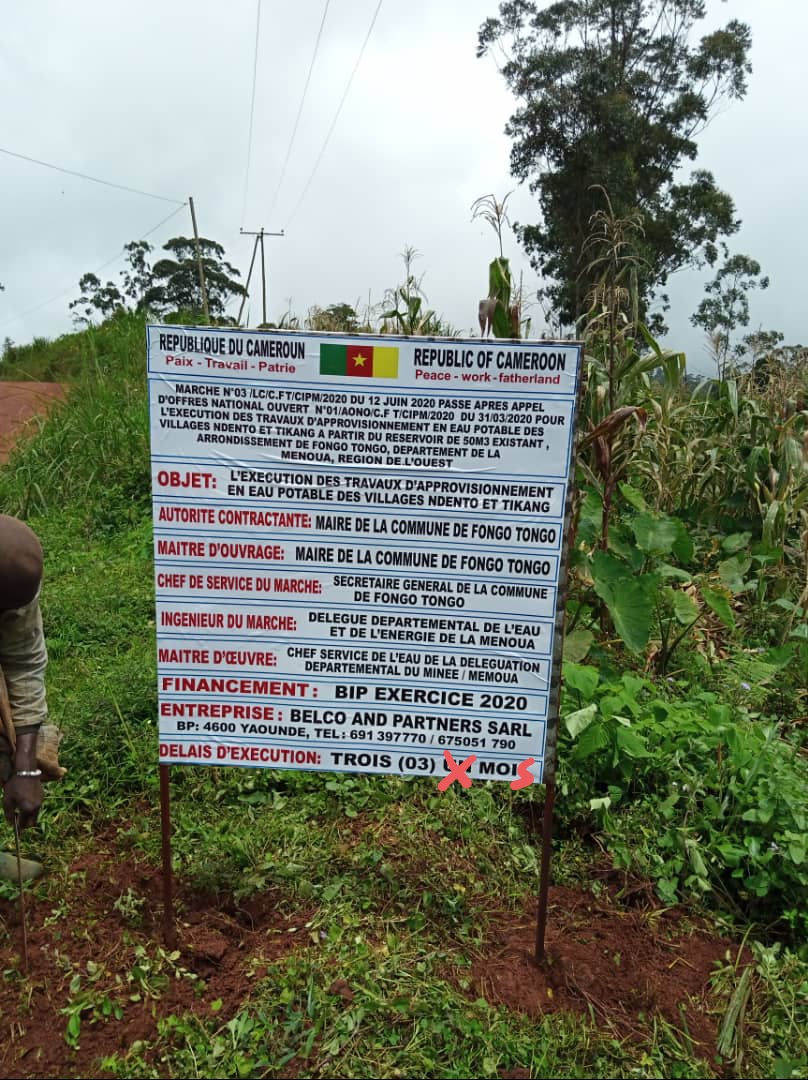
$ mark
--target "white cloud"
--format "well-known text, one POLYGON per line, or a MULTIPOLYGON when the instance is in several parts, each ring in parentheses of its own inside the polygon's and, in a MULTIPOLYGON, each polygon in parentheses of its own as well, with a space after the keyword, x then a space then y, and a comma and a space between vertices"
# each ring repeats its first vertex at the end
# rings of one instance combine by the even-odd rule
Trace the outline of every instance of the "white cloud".
MULTIPOLYGON (((273 220, 268 216, 322 13, 322 4, 263 5, 248 211, 241 219, 253 55, 255 0, 230 3, 143 0, 136 6, 86 0, 76 5, 32 0, 5 9, 0 48, 0 92, 5 102, 0 146, 171 197, 195 196, 201 231, 225 244, 229 258, 246 272, 251 245, 238 228, 288 229, 287 237, 266 241, 270 268, 270 313, 277 317, 291 300, 301 315, 313 303, 377 299, 402 276, 398 253, 409 243, 424 254, 416 265, 432 306, 461 329, 471 329, 497 241, 487 226, 470 220, 470 203, 479 195, 510 190, 508 141, 502 131, 514 104, 491 59, 475 59, 476 30, 497 5, 481 0, 413 0, 405 9, 386 0, 323 162, 299 211, 288 221, 324 138, 369 24, 377 0, 332 0, 308 99, 273 220)), ((731 5, 712 3, 714 18, 744 17, 753 27, 755 68, 748 98, 718 117, 701 138, 701 160, 737 201, 745 227, 733 248, 754 254, 772 278, 772 288, 753 303, 753 320, 782 329, 790 340, 808 337, 801 329, 802 189, 808 121, 801 107, 802 46, 808 11, 790 0, 737 0, 731 5)), ((20 341, 69 329, 68 296, 19 320, 20 313, 68 287, 159 221, 171 205, 81 181, 0 155, 1 184, 0 333, 20 341)), ((684 344, 699 367, 701 340, 686 320, 698 301, 702 279, 691 275, 673 283, 670 344, 684 344)), ((531 195, 522 188, 512 197, 512 216, 526 223, 536 216, 531 195)), ((533 293, 539 283, 512 239, 508 253, 533 293)), ((155 239, 191 232, 187 214, 182 212, 155 239)))

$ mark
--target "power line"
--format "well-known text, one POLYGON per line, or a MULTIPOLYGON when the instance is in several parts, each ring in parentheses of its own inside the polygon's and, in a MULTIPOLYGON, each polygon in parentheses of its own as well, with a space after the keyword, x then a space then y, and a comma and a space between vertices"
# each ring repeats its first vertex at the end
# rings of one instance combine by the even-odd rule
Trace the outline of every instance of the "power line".
POLYGON ((313 52, 298 110, 278 182, 274 192, 268 217, 272 217, 285 175, 297 132, 318 51, 329 6, 331 0, 325 0, 324 10, 317 35, 313 52))
POLYGON ((253 71, 248 136, 247 158, 244 183, 241 216, 242 223, 245 218, 248 194, 249 178, 251 163, 251 155, 257 76, 257 68, 259 47, 261 4, 261 0, 257 0, 253 71))
POLYGON ((143 196, 180 205, 185 205, 180 200, 161 195, 109 181, 87 174, 58 166, 48 162, 2 148, 0 148, 0 153, 69 175, 77 177, 96 183, 143 196))
POLYGON ((287 228, 296 214, 307 194, 332 135, 358 69, 375 25, 383 0, 378 0, 371 22, 356 61, 333 119, 311 173, 295 206, 287 221, 287 228))
MULTIPOLYGON (((0 323, 0 329, 14 323, 72 293, 76 289, 76 284, 71 284, 68 288, 40 303, 0 323)), ((163 225, 186 207, 187 203, 183 203, 140 237, 137 239, 140 241, 144 240, 155 232, 163 225)), ((120 258, 123 248, 122 246, 112 257, 90 272, 96 275, 120 258)))

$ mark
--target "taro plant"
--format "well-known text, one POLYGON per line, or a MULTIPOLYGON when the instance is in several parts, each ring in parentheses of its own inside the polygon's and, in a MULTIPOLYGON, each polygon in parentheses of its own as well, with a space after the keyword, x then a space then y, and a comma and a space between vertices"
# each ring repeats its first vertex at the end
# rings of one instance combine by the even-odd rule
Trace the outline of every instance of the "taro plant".
POLYGON ((591 547, 590 557, 577 563, 578 576, 586 581, 604 604, 622 641, 631 652, 642 653, 651 645, 648 659, 660 673, 666 674, 675 650, 689 637, 698 624, 713 616, 729 631, 736 626, 731 598, 755 587, 746 577, 754 562, 751 556, 740 550, 749 540, 749 533, 726 538, 717 566, 706 572, 693 569, 695 547, 689 531, 679 518, 651 509, 639 490, 622 483, 619 490, 629 509, 613 522, 605 551, 598 543, 598 532, 604 511, 598 493, 590 490, 581 508, 578 535, 582 545, 591 547))

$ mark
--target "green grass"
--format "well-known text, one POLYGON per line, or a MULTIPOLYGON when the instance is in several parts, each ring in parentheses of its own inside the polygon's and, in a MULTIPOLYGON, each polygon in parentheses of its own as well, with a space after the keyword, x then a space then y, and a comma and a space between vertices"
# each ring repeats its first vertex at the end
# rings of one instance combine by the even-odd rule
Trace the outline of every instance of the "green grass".
MULTIPOLYGON (((693 1055, 686 1035, 660 1020, 649 1021, 644 1037, 627 1039, 592 1018, 553 1015, 537 1022, 473 998, 467 973, 492 910, 522 910, 538 884, 537 848, 526 829, 524 809, 540 792, 512 793, 504 784, 439 795, 430 781, 236 769, 173 769, 174 862, 186 883, 242 899, 273 887, 290 910, 313 911, 297 948, 250 981, 248 1001, 228 1018, 179 1013, 161 1021, 157 1039, 134 1044, 104 1064, 117 1077, 298 1075, 305 1076, 495 1076, 521 1068, 533 1076, 708 1076, 710 1066, 693 1055), (344 979, 353 994, 349 1003, 330 988, 344 979)), ((71 862, 114 822, 122 846, 158 865, 159 851, 155 655, 143 321, 129 317, 31 352, 31 374, 77 375, 68 401, 0 472, 0 510, 24 515, 42 538, 47 568, 42 602, 49 647, 48 693, 53 718, 68 732, 62 755, 69 776, 48 790, 38 842, 53 873, 39 888, 55 904, 71 862)), ((804 949, 777 946, 738 912, 713 912, 704 904, 690 910, 754 944, 757 970, 744 1020, 727 1046, 737 1076, 808 1076, 808 955, 804 949)), ((583 806, 580 815, 560 814, 566 828, 555 846, 555 880, 587 888, 609 842, 654 853, 655 831, 629 808, 613 837, 597 832, 610 826, 583 806)), ((739 976, 731 967, 716 976, 727 1001, 739 976)), ((96 1023, 115 1023, 99 1005, 96 1023)))

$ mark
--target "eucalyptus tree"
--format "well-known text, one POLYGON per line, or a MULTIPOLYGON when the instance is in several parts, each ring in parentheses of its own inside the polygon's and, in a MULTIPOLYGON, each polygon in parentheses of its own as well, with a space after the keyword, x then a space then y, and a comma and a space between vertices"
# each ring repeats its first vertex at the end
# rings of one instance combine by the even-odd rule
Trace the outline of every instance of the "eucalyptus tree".
POLYGON ((642 214, 644 234, 638 283, 641 318, 653 297, 659 297, 670 274, 684 267, 715 263, 720 238, 736 232, 740 225, 731 196, 719 188, 711 172, 701 168, 682 178, 680 167, 697 156, 697 137, 727 99, 742 99, 746 92, 751 38, 749 27, 736 19, 699 37, 695 31, 707 16, 705 0, 563 0, 547 5, 529 0, 504 0, 496 18, 489 18, 480 28, 478 56, 493 53, 518 104, 505 129, 512 139, 511 166, 515 178, 527 182, 538 199, 540 218, 535 224, 518 224, 518 233, 535 269, 547 283, 543 291, 563 323, 572 323, 587 310, 595 270, 587 270, 584 248, 592 215, 603 207, 602 192, 608 192, 614 213, 622 217, 638 210, 642 214))

